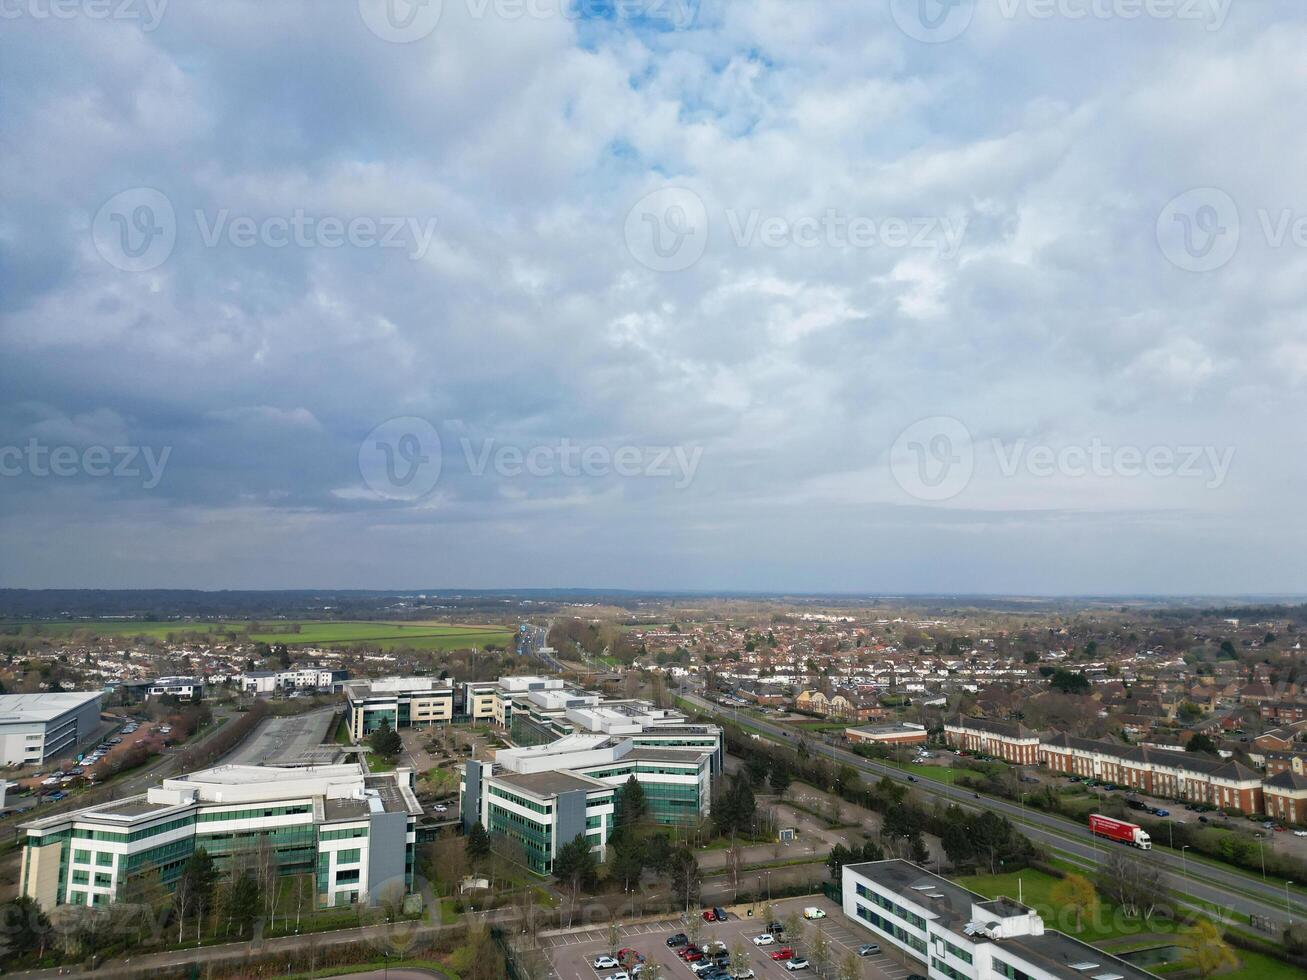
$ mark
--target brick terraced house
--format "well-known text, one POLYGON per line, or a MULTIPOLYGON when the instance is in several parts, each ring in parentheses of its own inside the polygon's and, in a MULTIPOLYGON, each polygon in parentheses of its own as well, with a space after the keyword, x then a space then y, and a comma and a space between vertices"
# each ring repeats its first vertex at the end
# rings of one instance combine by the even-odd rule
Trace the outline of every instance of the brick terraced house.
POLYGON ((1016 721, 997 721, 957 716, 945 723, 945 735, 947 743, 953 748, 992 756, 1017 765, 1037 765, 1040 760, 1040 735, 1016 721))

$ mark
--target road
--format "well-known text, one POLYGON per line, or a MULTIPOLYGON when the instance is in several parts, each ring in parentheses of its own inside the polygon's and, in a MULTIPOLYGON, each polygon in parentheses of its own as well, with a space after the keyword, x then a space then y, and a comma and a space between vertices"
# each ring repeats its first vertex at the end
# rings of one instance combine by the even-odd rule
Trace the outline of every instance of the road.
MULTIPOLYGON (((1307 919, 1307 909, 1298 890, 1287 900, 1286 888, 1188 859, 1182 855, 1155 847, 1146 859, 1141 851, 1138 858, 1156 862, 1164 871, 1168 888, 1219 908, 1230 909, 1243 914, 1263 916, 1282 923, 1307 919)), ((953 802, 972 812, 986 809, 1009 817, 1031 840, 1075 857, 1090 867, 1098 864, 1107 848, 1122 846, 1097 839, 1087 829, 1061 818, 1000 799, 985 796, 983 808, 976 803, 975 792, 921 778, 911 785, 922 794, 953 802)), ((838 763, 877 777, 886 776, 901 782, 905 779, 904 771, 818 741, 816 750, 838 763)), ((750 715, 747 723, 779 743, 796 743, 797 735, 750 715)), ((728 720, 733 712, 688 692, 680 695, 705 713, 728 720)))

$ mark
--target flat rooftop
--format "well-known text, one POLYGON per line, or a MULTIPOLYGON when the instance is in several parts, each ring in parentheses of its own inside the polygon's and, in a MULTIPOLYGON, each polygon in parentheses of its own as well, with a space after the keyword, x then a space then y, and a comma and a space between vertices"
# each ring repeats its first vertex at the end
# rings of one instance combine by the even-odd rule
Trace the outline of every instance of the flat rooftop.
POLYGON ((493 775, 491 779, 522 790, 537 797, 546 797, 575 790, 612 789, 598 780, 571 773, 550 771, 537 773, 493 775))
MULTIPOLYGON (((972 918, 972 906, 1002 919, 1028 914, 1032 909, 1007 897, 990 900, 948 880, 902 860, 891 859, 845 866, 882 887, 890 889, 916 906, 931 911, 941 925, 958 935, 964 935, 963 928, 972 918)), ((1042 935, 1023 935, 990 940, 982 936, 966 937, 973 943, 992 943, 1000 951, 1004 949, 1055 976, 1083 980, 1111 977, 1123 980, 1158 980, 1156 975, 1062 933, 1046 928, 1042 935)))
POLYGON ((84 692, 41 693, 0 695, 0 723, 43 722, 51 720, 102 697, 103 691, 84 692))

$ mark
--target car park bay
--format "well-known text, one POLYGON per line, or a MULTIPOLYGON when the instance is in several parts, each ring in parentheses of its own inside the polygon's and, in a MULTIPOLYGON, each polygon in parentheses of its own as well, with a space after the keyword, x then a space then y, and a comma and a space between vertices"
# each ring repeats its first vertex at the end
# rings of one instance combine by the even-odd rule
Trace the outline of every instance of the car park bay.
MULTIPOLYGON (((787 972, 782 961, 773 961, 770 954, 782 946, 795 946, 797 954, 807 956, 808 948, 779 936, 773 945, 758 947, 752 939, 766 931, 766 915, 747 916, 748 906, 730 907, 726 922, 702 922, 703 907, 690 910, 701 922, 700 943, 705 946, 717 940, 730 948, 738 944, 745 949, 745 968, 754 972, 755 980, 817 980, 812 969, 787 972)), ((606 922, 589 927, 540 937, 540 944, 550 959, 556 980, 604 980, 617 970, 593 968, 592 964, 599 955, 611 953, 606 922)), ((670 915, 662 919, 641 922, 620 927, 618 947, 635 949, 649 961, 658 963, 664 980, 696 980, 691 965, 677 957, 677 949, 666 946, 667 938, 686 931, 686 922, 682 916, 670 915)), ((807 897, 774 901, 778 916, 801 915, 804 908, 816 905, 828 914, 824 918, 804 923, 810 936, 819 926, 831 943, 833 962, 837 964, 850 952, 856 953, 861 944, 880 941, 872 932, 848 921, 836 904, 827 899, 807 897)), ((895 950, 887 949, 875 955, 859 958, 863 980, 903 980, 914 972, 922 972, 920 964, 912 965, 895 950)))

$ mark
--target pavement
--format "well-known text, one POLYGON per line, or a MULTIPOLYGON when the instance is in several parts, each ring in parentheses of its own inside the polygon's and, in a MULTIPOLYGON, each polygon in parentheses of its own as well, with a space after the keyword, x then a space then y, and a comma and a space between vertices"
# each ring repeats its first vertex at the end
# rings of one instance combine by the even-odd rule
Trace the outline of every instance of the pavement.
MULTIPOLYGON (((786 971, 782 963, 771 959, 769 954, 783 945, 794 945, 797 954, 807 952, 802 941, 758 948, 751 940, 766 929, 764 920, 747 916, 748 905, 730 909, 727 922, 702 923, 701 942, 722 941, 730 948, 738 943, 747 951, 747 961, 757 980, 817 980, 813 970, 786 971)), ((610 952, 606 924, 591 928, 541 936, 539 941, 551 963, 551 980, 603 980, 617 971, 613 969, 595 970, 591 964, 596 956, 610 952)), ((847 919, 838 905, 825 897, 806 896, 772 902, 779 918, 815 905, 827 912, 826 918, 805 923, 809 937, 819 926, 832 945, 831 966, 836 967, 861 944, 879 940, 872 932, 847 919)), ((633 947, 650 961, 659 963, 663 980, 696 980, 694 974, 665 942, 668 936, 687 930, 682 917, 674 916, 622 927, 619 931, 619 947, 633 947)), ((858 959, 862 980, 904 980, 909 974, 925 972, 923 964, 913 963, 892 950, 858 959)), ((690 914, 701 915, 703 910, 696 908, 690 914)))
POLYGON ((327 707, 296 715, 270 717, 264 721, 235 749, 221 760, 222 764, 255 766, 293 761, 329 739, 331 724, 336 715, 335 709, 327 707))
MULTIPOLYGON (((1257 915, 1282 924, 1307 918, 1307 905, 1299 889, 1286 897, 1286 886, 1272 881, 1266 882, 1155 847, 1149 852, 1132 851, 1141 860, 1157 862, 1163 872, 1164 885, 1190 902, 1250 915, 1257 915)), ((920 778, 911 785, 919 794, 956 803, 966 811, 976 813, 986 810, 1007 816, 1030 840, 1073 857, 1086 868, 1097 867, 1108 849, 1123 846, 1097 839, 1086 828, 1058 816, 1054 816, 991 796, 976 800, 974 791, 920 778)), ((877 779, 884 775, 902 783, 905 779, 904 770, 867 759, 833 745, 816 742, 816 751, 838 764, 846 764, 877 779)), ((750 716, 746 722, 781 744, 795 744, 796 735, 769 722, 750 716)), ((730 718, 732 712, 687 691, 679 695, 708 715, 730 718)))

